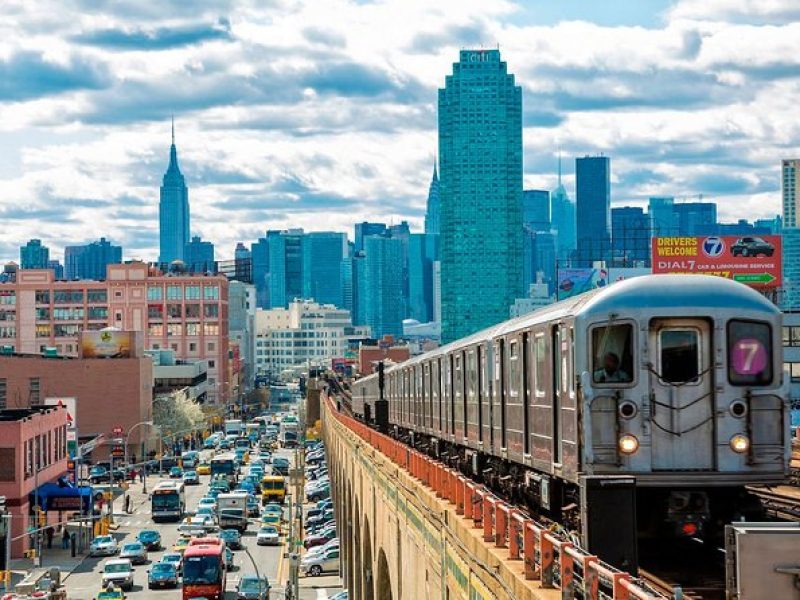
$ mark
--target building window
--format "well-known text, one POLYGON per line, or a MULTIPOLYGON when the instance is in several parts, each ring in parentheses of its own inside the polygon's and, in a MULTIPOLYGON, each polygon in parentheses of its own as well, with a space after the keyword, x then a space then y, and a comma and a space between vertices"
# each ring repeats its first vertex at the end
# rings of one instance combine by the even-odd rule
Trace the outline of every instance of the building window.
POLYGON ((54 303, 59 304, 84 304, 84 295, 83 290, 58 290, 54 292, 54 303))
POLYGON ((0 410, 7 408, 7 378, 0 378, 0 410))
POLYGON ((186 323, 186 336, 196 336, 200 334, 200 323, 186 323))
POLYGON ((123 321, 122 320, 122 312, 118 311, 117 311, 115 315, 115 318, 117 322, 123 321))
POLYGON ((50 290, 36 290, 35 295, 35 300, 36 304, 50 304, 50 290))
POLYGON ((121 290, 115 290, 114 297, 118 299, 121 298, 122 298, 123 294, 121 290))
POLYGON ((160 286, 149 286, 147 290, 147 297, 148 301, 157 301, 163 299, 163 288, 160 286))
POLYGON ((176 352, 178 351, 178 345, 177 343, 173 343, 171 346, 172 350, 176 352))
POLYGON ((200 300, 200 286, 194 285, 189 285, 185 287, 185 300, 200 300))
POLYGON ((108 308, 103 306, 104 307, 96 306, 88 307, 88 319, 93 320, 106 320, 108 317, 108 308))
POLYGON ((208 367, 211 369, 215 368, 215 361, 213 360, 209 360, 208 363, 208 367))
POLYGON ((211 352, 215 351, 215 343, 213 342, 208 342, 207 345, 207 351, 211 352))
POLYGON ((87 291, 87 303, 92 304, 107 303, 107 290, 103 289, 91 289, 87 291))
POLYGON ((36 324, 36 337, 50 337, 51 333, 51 328, 49 324, 36 324))
POLYGON ((183 336, 183 329, 181 323, 169 323, 167 326, 167 336, 183 336))
POLYGON ((16 464, 15 451, 14 447, 9 448, 5 447, 0 449, 0 481, 5 482, 11 482, 15 481, 15 468, 16 464))
MULTIPOLYGON (((194 342, 190 342, 189 345, 189 351, 191 352, 195 352, 197 349, 197 344, 194 342)), ((188 330, 188 326, 187 324, 187 328, 188 330)), ((188 336, 188 331, 187 334, 188 336)))
POLYGON ((0 305, 16 305, 16 291, 11 291, 5 290, 0 292, 0 305))
POLYGON ((182 286, 171 285, 167 287, 167 300, 182 300, 182 286))
POLYGON ((219 286, 204 286, 204 300, 219 300, 219 286))
POLYGON ((0 338, 16 338, 16 330, 15 326, 0 326, 0 338))
POLYGON ((179 319, 182 318, 182 304, 168 304, 167 307, 168 318, 175 318, 179 319))
POLYGON ((148 304, 148 319, 156 319, 160 320, 163 319, 163 305, 159 304, 148 304))
POLYGON ((200 304, 185 304, 185 315, 187 319, 191 318, 200 319, 200 304))
POLYGON ((216 323, 204 323, 204 335, 210 336, 214 336, 219 335, 219 325, 216 323))
POLYGON ((40 378, 29 378, 29 402, 31 406, 39 405, 41 401, 40 394, 40 378))
POLYGON ((160 348, 160 344, 153 344, 152 347, 155 350, 159 350, 160 348))
POLYGON ((219 305, 215 304, 204 304, 204 318, 218 318, 219 314, 219 305))
POLYGON ((157 337, 163 336, 164 329, 162 324, 150 324, 148 331, 150 336, 159 336, 157 337))

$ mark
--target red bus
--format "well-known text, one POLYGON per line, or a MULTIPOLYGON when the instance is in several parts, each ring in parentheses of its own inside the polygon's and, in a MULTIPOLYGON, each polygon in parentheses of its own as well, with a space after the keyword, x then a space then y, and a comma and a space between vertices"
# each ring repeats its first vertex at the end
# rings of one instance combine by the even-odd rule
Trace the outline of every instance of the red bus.
POLYGON ((183 575, 182 600, 188 600, 194 598, 204 597, 210 600, 224 600, 226 583, 226 572, 224 564, 224 545, 217 543, 198 543, 188 546, 184 554, 183 565, 183 575))

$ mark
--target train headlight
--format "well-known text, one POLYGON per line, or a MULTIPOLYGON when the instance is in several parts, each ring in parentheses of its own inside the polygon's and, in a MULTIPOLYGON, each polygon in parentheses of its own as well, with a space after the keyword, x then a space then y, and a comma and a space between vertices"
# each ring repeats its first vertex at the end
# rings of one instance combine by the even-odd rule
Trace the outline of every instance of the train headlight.
POLYGON ((743 453, 747 452, 750 446, 750 442, 749 438, 745 435, 741 434, 737 434, 732 436, 729 442, 731 449, 735 452, 739 453, 743 453))
POLYGON ((639 442, 637 438, 633 435, 629 434, 625 434, 620 437, 618 443, 619 450, 624 454, 630 455, 634 453, 638 450, 639 446, 639 442))

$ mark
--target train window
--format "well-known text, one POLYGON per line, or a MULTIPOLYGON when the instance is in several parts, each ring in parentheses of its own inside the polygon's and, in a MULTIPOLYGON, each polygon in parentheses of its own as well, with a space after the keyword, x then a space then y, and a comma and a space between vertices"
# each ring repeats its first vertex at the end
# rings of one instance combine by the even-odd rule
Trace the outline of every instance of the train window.
POLYGON ((696 381, 701 370, 700 357, 700 336, 698 331, 694 329, 664 329, 659 332, 660 348, 660 376, 663 381, 674 383, 683 383, 696 381))
POLYGON ((629 323, 596 327, 592 332, 593 362, 593 382, 603 384, 631 383, 632 379, 633 355, 633 327, 629 323))
POLYGON ((737 320, 731 320, 728 324, 728 377, 731 385, 770 385, 773 381, 771 326, 765 323, 737 320))
POLYGON ((546 348, 546 342, 544 334, 537 334, 534 342, 535 364, 535 388, 537 396, 543 396, 545 393, 545 375, 547 363, 546 348))
POLYGON ((509 379, 508 383, 509 397, 517 399, 519 392, 520 365, 518 358, 518 342, 515 340, 509 342, 509 362, 508 373, 509 379))

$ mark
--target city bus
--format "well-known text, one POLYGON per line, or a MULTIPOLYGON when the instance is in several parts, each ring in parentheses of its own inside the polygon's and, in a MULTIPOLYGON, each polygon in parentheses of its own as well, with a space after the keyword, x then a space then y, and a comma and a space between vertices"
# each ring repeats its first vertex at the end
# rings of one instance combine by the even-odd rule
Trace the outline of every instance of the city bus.
POLYGON ((183 517, 185 512, 185 487, 182 481, 162 481, 156 486, 151 495, 151 514, 153 521, 166 520, 180 521, 183 517))
POLYGON ((216 456, 211 459, 211 474, 212 480, 216 474, 217 475, 224 474, 232 488, 236 484, 238 479, 237 474, 237 468, 234 455, 231 453, 226 453, 221 455, 216 456))
POLYGON ((224 563, 224 544, 210 543, 198 543, 188 546, 184 554, 182 580, 182 599, 187 600, 204 597, 213 600, 224 600, 226 584, 226 571, 224 563))

